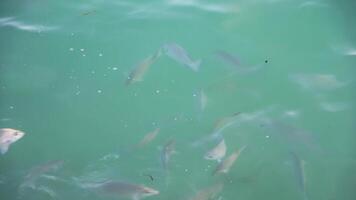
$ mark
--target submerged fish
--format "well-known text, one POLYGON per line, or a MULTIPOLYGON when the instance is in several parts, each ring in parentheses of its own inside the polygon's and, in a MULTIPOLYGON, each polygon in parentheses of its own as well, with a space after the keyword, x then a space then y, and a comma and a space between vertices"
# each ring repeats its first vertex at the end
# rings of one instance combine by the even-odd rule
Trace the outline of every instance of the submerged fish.
POLYGON ((96 189, 103 194, 115 197, 126 198, 130 198, 133 200, 139 200, 149 196, 158 195, 159 193, 160 192, 152 188, 147 187, 143 185, 138 185, 130 183, 119 181, 114 181, 110 180, 102 183, 93 184, 88 187, 90 187, 96 189))
POLYGON ((227 149, 224 139, 222 139, 218 144, 217 146, 216 146, 205 154, 204 158, 208 160, 217 160, 219 163, 224 157, 226 153, 226 149, 227 149))
POLYGON ((165 54, 174 60, 188 67, 194 71, 197 72, 199 69, 201 62, 201 60, 200 59, 193 61, 185 49, 179 45, 175 43, 167 43, 162 46, 163 50, 164 50, 165 54))
POLYGON ((27 175, 25 176, 24 181, 20 186, 20 188, 28 187, 33 188, 35 188, 36 182, 40 177, 49 172, 54 172, 61 168, 63 165, 64 161, 62 160, 53 160, 35 167, 31 169, 27 175))
POLYGON ((306 184, 305 167, 305 161, 301 159, 300 158, 296 153, 292 152, 290 152, 292 159, 293 163, 294 173, 297 179, 299 189, 301 190, 304 200, 306 200, 308 199, 306 191, 306 184))
POLYGON ((207 188, 203 189, 199 191, 193 196, 190 198, 188 199, 191 200, 208 200, 213 199, 221 192, 223 188, 223 184, 221 183, 217 183, 219 184, 216 184, 207 188))
POLYGON ((199 93, 199 106, 201 111, 204 111, 208 103, 208 98, 204 91, 202 90, 200 90, 199 93))
POLYGON ((130 85, 136 82, 144 81, 143 80, 143 78, 149 68, 161 55, 161 49, 159 49, 155 54, 148 57, 138 64, 133 70, 127 78, 125 85, 130 85))
POLYGON ((12 143, 16 142, 17 141, 22 138, 25 134, 24 132, 17 130, 9 128, 1 128, 0 131, 0 150, 1 154, 5 154, 8 150, 12 143))
POLYGON ((143 139, 142 139, 138 145, 139 149, 140 148, 151 142, 158 134, 160 130, 160 128, 156 128, 155 130, 145 135, 143 139))
POLYGON ((225 51, 221 50, 215 53, 219 58, 232 65, 236 67, 240 68, 241 63, 239 59, 236 57, 225 51))
POLYGON ((171 157, 175 152, 175 140, 171 139, 173 140, 170 140, 166 143, 161 151, 161 162, 164 169, 168 169, 168 164, 171 158, 171 157))
POLYGON ((232 153, 229 157, 225 158, 222 162, 220 162, 214 171, 213 174, 214 175, 221 173, 228 173, 230 169, 241 153, 246 147, 246 145, 245 145, 238 150, 232 153))

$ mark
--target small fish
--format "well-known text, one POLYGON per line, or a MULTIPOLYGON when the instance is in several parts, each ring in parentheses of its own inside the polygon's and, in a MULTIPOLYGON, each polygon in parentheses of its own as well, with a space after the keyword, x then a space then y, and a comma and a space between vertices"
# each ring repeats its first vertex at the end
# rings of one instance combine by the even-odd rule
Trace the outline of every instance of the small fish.
POLYGON ((203 90, 200 90, 199 95, 199 106, 201 111, 204 111, 208 103, 208 98, 203 90))
POLYGON ((126 82, 125 83, 127 86, 133 84, 133 83, 143 81, 143 78, 149 68, 161 55, 161 49, 159 49, 155 54, 148 57, 138 64, 130 74, 127 78, 126 82))
POLYGON ((36 184, 36 181, 43 175, 49 172, 53 172, 56 171, 63 166, 64 162, 63 160, 53 160, 51 161, 50 161, 35 167, 31 169, 27 175, 25 176, 24 181, 20 186, 20 188, 22 188, 29 187, 34 189, 36 184))
POLYGON ((12 143, 16 142, 17 141, 22 138, 25 134, 24 132, 17 130, 9 128, 1 128, 0 131, 0 150, 1 154, 5 154, 8 150, 12 143))
POLYGON ((168 169, 168 164, 171 158, 171 157, 175 152, 175 140, 172 139, 168 141, 164 146, 161 152, 161 162, 164 169, 168 169))
POLYGON ((218 144, 217 146, 216 146, 205 154, 204 158, 208 160, 216 160, 221 163, 222 157, 223 159, 226 153, 226 149, 227 149, 224 139, 222 139, 218 144))
POLYGON ((214 171, 213 174, 214 175, 221 173, 228 173, 230 169, 241 153, 246 147, 246 145, 245 145, 238 150, 232 153, 229 157, 225 158, 222 162, 220 162, 214 171))
POLYGON ((190 198, 188 199, 191 200, 208 200, 213 199, 221 192, 223 188, 223 184, 221 183, 217 183, 219 184, 216 184, 207 188, 203 189, 199 191, 193 196, 190 198))
POLYGON ((240 60, 236 57, 225 51, 221 50, 219 51, 217 51, 216 54, 219 58, 232 65, 238 68, 242 67, 240 66, 241 64, 240 60))
POLYGON ((304 200, 306 200, 308 199, 306 191, 306 184, 305 167, 305 161, 301 159, 300 158, 296 153, 292 152, 290 152, 292 159, 293 163, 294 173, 297 179, 299 189, 301 190, 304 200))
POLYGON ((97 189, 104 194, 109 195, 115 197, 127 198, 131 198, 133 200, 139 200, 149 196, 158 195, 159 191, 142 185, 138 185, 130 183, 118 181, 110 181, 112 180, 96 185, 97 189))
POLYGON ((194 62, 185 49, 179 45, 175 43, 167 43, 162 46, 162 47, 166 55, 170 57, 172 59, 188 67, 194 71, 197 72, 199 69, 201 62, 201 60, 199 59, 195 61, 194 62))
POLYGON ((232 125, 237 121, 237 117, 240 113, 241 112, 237 112, 229 116, 227 116, 217 120, 214 126, 213 130, 213 134, 219 132, 221 132, 228 127, 232 125))
POLYGON ((87 11, 82 13, 81 15, 84 16, 90 15, 91 14, 96 13, 96 10, 90 10, 92 11, 87 11))
POLYGON ((156 128, 155 130, 145 135, 144 137, 137 146, 139 148, 141 148, 151 142, 158 134, 160 130, 160 128, 156 128))

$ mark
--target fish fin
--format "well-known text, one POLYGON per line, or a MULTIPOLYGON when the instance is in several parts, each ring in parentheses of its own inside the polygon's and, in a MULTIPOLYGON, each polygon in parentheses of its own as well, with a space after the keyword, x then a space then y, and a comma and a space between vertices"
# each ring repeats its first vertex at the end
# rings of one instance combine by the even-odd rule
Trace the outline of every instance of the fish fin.
POLYGON ((199 71, 200 65, 202 61, 200 60, 202 59, 199 59, 195 61, 189 64, 189 65, 195 72, 199 71))
POLYGON ((7 152, 9 148, 9 144, 5 144, 7 143, 0 145, 0 151, 2 155, 6 153, 7 152))

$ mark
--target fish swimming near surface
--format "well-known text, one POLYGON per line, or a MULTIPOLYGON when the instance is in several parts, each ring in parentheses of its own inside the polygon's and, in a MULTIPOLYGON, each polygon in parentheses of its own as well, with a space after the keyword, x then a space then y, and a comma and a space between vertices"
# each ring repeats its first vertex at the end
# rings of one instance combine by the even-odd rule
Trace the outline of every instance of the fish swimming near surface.
POLYGON ((31 169, 25 177, 23 182, 20 186, 22 189, 26 187, 28 187, 34 189, 36 188, 36 181, 41 177, 50 172, 54 172, 58 170, 63 166, 64 162, 63 160, 54 160, 50 161, 35 167, 31 169))
POLYGON ((168 169, 168 165, 172 155, 175 153, 176 153, 175 148, 175 140, 171 139, 166 143, 161 151, 161 156, 160 156, 162 167, 166 170, 168 169))
POLYGON ((8 128, 1 128, 0 131, 0 150, 1 154, 5 154, 8 150, 11 145, 12 144, 22 138, 25 134, 25 133, 19 130, 8 128))
POLYGON ((215 161, 221 162, 221 161, 224 157, 225 156, 227 147, 226 146, 225 141, 223 138, 214 148, 210 150, 205 154, 204 158, 208 160, 217 160, 215 161))
POLYGON ((208 102, 208 98, 204 91, 202 90, 200 90, 199 93, 199 106, 201 111, 204 111, 207 106, 208 102))
POLYGON ((223 188, 223 184, 222 183, 218 183, 214 185, 207 188, 203 189, 199 191, 193 196, 190 198, 188 199, 191 200, 208 200, 213 199, 221 192, 223 188))
POLYGON ((162 46, 164 53, 172 59, 188 67, 194 71, 196 72, 199 71, 200 63, 201 65, 201 61, 200 59, 193 61, 193 60, 189 55, 185 49, 179 45, 175 43, 167 43, 162 46))
POLYGON ((154 140, 156 136, 157 136, 160 131, 160 128, 157 128, 151 132, 147 133, 137 146, 139 148, 141 148, 149 143, 153 140, 154 140))
POLYGON ((84 188, 93 189, 97 190, 99 193, 105 195, 113 197, 124 198, 129 198, 132 200, 140 200, 144 198, 149 196, 158 195, 159 191, 152 188, 147 187, 143 185, 139 185, 121 181, 117 181, 109 180, 104 182, 98 183, 94 183, 82 185, 84 188))
POLYGON ((305 200, 309 199, 308 198, 306 191, 306 185, 305 166, 305 161, 300 158, 296 153, 292 152, 290 152, 291 157, 294 170, 294 175, 295 175, 297 180, 298 186, 303 196, 303 199, 305 200))
POLYGON ((155 54, 148 57, 139 63, 133 70, 127 78, 126 82, 125 83, 127 86, 137 82, 143 81, 143 78, 144 76, 147 72, 149 68, 161 55, 161 49, 159 49, 155 54))
POLYGON ((216 175, 222 173, 228 173, 230 169, 240 155, 242 151, 246 148, 246 145, 245 145, 238 150, 234 152, 229 156, 223 160, 223 161, 219 163, 215 170, 213 171, 213 175, 216 175))

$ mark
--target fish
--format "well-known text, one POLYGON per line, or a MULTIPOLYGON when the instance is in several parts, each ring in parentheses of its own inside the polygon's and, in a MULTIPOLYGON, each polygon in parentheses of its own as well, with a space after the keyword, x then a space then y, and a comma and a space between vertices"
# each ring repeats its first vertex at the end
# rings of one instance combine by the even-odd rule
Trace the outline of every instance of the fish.
POLYGON ((161 49, 160 49, 153 55, 151 55, 146 58, 142 61, 132 70, 130 74, 127 78, 126 83, 125 81, 126 86, 130 85, 134 83, 143 81, 144 76, 147 72, 150 67, 161 55, 161 49))
POLYGON ((147 187, 143 185, 139 185, 131 183, 120 181, 116 181, 110 180, 102 183, 94 184, 91 185, 91 187, 97 189, 100 193, 114 197, 125 198, 130 198, 133 200, 140 200, 146 197, 151 196, 158 195, 159 191, 155 189, 147 187))
POLYGON ((307 200, 308 198, 306 191, 306 183, 305 168, 305 164, 306 162, 299 157, 296 153, 292 152, 290 152, 292 159, 293 166, 294 170, 294 174, 296 177, 299 189, 301 190, 304 200, 307 200))
POLYGON ((0 131, 0 152, 2 155, 6 153, 12 144, 19 140, 20 139, 25 135, 25 133, 19 130, 14 129, 10 128, 1 128, 0 131))
POLYGON ((199 191, 193 196, 190 198, 188 199, 191 200, 208 200, 213 199, 221 192, 223 188, 223 184, 222 183, 218 183, 216 184, 206 188, 199 191))
POLYGON ((175 148, 175 140, 171 139, 166 143, 161 151, 161 157, 160 155, 161 161, 161 165, 162 163, 163 168, 167 170, 168 169, 168 165, 172 155, 175 153, 176 153, 175 148))
POLYGON ((207 106, 208 102, 208 98, 204 91, 205 90, 200 90, 199 93, 199 106, 201 111, 203 112, 207 106))
POLYGON ((64 162, 63 160, 52 160, 40 165, 33 167, 28 173, 25 177, 23 182, 20 186, 20 188, 26 188, 24 187, 34 188, 32 189, 36 188, 36 181, 42 176, 49 172, 54 172, 58 170, 63 166, 64 162))
POLYGON ((139 148, 141 148, 149 143, 157 136, 160 131, 160 128, 157 128, 151 132, 147 133, 137 146, 139 148))
POLYGON ((208 160, 215 160, 219 162, 225 157, 227 147, 226 146, 225 141, 223 138, 214 148, 210 150, 205 154, 204 158, 208 160))
POLYGON ((217 57, 218 57, 228 63, 238 68, 242 67, 241 66, 241 63, 239 59, 236 57, 225 51, 221 50, 215 53, 217 57))
POLYGON ((222 173, 228 173, 230 169, 240 155, 242 151, 246 148, 246 145, 242 147, 239 150, 235 151, 229 156, 223 160, 223 161, 219 163, 215 170, 213 171, 213 175, 216 175, 222 173))
POLYGON ((198 72, 201 64, 201 59, 198 59, 194 61, 193 60, 189 55, 185 49, 179 45, 175 43, 167 43, 162 46, 165 54, 172 59, 188 67, 193 70, 193 71, 198 72))

